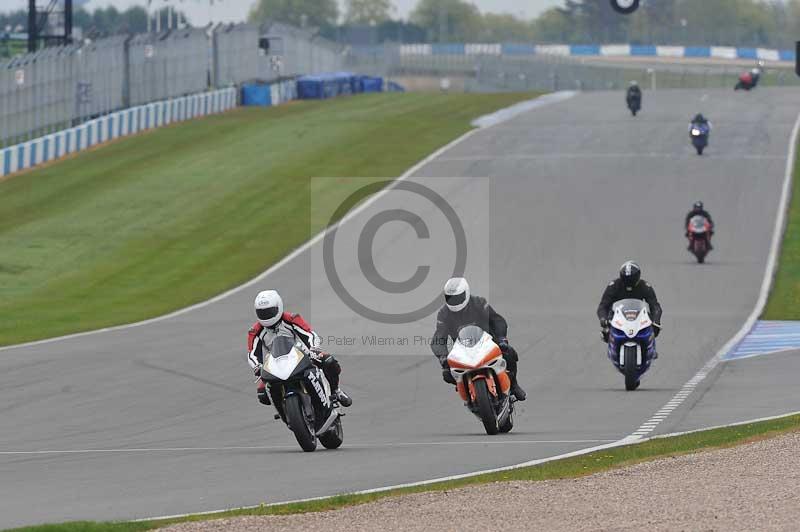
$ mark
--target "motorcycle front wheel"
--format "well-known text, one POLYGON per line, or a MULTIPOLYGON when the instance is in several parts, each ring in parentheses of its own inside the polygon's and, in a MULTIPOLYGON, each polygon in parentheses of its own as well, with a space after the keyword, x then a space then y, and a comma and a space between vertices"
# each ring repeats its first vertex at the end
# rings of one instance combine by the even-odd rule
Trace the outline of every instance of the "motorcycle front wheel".
POLYGON ((291 395, 286 399, 285 406, 286 417, 288 424, 301 448, 306 452, 311 452, 315 450, 317 445, 317 440, 315 432, 304 410, 301 398, 297 395, 291 395))
POLYGON ((632 391, 637 389, 640 383, 637 370, 637 348, 633 346, 624 346, 624 360, 625 364, 624 368, 625 382, 626 391, 632 391))
POLYGON ((499 429, 492 399, 487 386, 485 379, 477 379, 473 384, 475 391, 475 399, 477 404, 478 412, 487 434, 494 435, 498 433, 499 429))

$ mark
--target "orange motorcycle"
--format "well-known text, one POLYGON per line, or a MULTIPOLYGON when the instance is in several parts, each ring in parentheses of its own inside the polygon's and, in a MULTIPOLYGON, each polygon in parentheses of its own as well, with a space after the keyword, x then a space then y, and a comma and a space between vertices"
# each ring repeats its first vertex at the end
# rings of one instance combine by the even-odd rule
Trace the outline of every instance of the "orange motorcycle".
POLYGON ((469 410, 482 421, 487 434, 508 433, 513 427, 513 401, 510 394, 511 380, 506 369, 506 362, 499 347, 488 333, 473 324, 461 329, 455 342, 447 357, 449 368, 456 382, 457 391, 469 410))

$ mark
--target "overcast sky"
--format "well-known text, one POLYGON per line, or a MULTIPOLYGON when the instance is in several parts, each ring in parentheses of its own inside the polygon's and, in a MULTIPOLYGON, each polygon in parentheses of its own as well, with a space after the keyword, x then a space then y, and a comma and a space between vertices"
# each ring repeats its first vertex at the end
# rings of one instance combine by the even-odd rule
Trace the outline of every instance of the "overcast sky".
MULTIPOLYGON (((213 18, 214 21, 234 21, 243 20, 251 7, 257 0, 213 0, 213 6, 209 6, 209 0, 169 0, 175 5, 183 5, 193 24, 203 26, 213 18)), ((563 0, 472 0, 483 12, 513 13, 518 16, 534 17, 543 10, 563 3, 563 0)), ((89 10, 95 7, 113 5, 122 9, 135 5, 146 5, 147 0, 73 0, 75 4, 86 3, 89 10)), ((418 0, 393 0, 401 16, 406 17, 416 4, 418 0)), ((25 8, 28 0, 0 0, 0 10, 7 6, 11 9, 25 8)), ((168 0, 153 0, 153 5, 164 5, 168 0)), ((338 0, 341 6, 345 0, 338 0)))

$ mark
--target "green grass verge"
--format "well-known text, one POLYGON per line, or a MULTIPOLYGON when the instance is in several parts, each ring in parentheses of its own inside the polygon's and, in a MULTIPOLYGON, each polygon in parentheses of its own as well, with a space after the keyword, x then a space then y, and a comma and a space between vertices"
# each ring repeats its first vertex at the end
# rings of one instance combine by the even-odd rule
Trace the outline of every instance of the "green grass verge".
POLYGON ((796 161, 793 171, 792 194, 788 213, 786 229, 783 239, 778 268, 773 286, 762 318, 769 320, 800 320, 800 164, 796 161))
POLYGON ((197 515, 157 521, 139 522, 102 523, 82 522, 13 529, 13 532, 93 532, 103 530, 122 532, 154 529, 181 522, 199 521, 249 515, 282 515, 325 511, 367 503, 385 498, 423 492, 450 490, 473 485, 507 481, 538 481, 580 477, 649 460, 726 447, 800 430, 800 414, 772 420, 698 432, 674 437, 653 439, 639 444, 607 449, 576 457, 554 461, 530 467, 422 486, 398 489, 362 495, 340 495, 316 501, 241 509, 205 515, 197 515))
POLYGON ((476 117, 533 97, 531 93, 485 95, 379 94, 317 102, 306 102, 265 109, 244 108, 139 135, 0 182, 0 346, 142 320, 202 301, 256 276, 324 227, 328 220, 310 220, 310 177, 330 177, 343 179, 315 180, 314 195, 339 202, 365 183, 345 177, 395 178, 431 152, 471 129, 470 122, 476 117))

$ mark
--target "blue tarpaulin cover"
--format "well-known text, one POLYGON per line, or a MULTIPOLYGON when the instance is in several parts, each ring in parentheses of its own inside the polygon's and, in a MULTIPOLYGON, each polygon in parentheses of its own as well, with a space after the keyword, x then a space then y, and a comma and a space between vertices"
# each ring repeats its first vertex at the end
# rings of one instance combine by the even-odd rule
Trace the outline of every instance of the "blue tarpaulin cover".
POLYGON ((356 94, 366 92, 382 92, 384 83, 381 77, 361 76, 348 72, 336 72, 323 74, 304 76, 297 80, 298 97, 302 99, 325 99, 343 95, 356 94))
POLYGON ((268 106, 272 105, 271 96, 271 89, 270 85, 264 84, 246 84, 242 86, 242 105, 247 106, 268 106))

